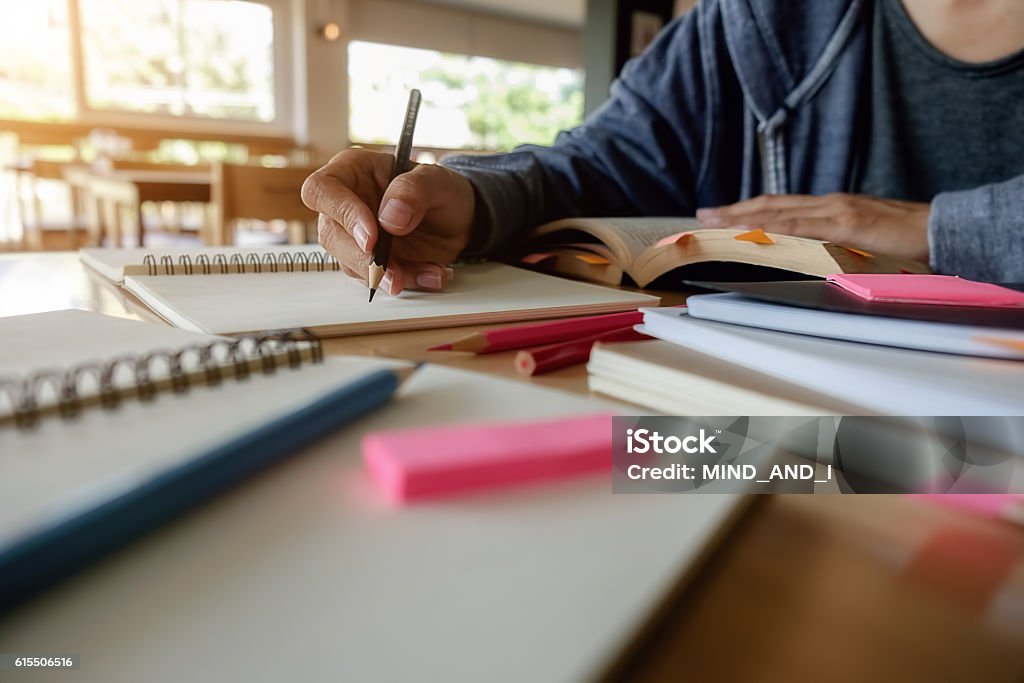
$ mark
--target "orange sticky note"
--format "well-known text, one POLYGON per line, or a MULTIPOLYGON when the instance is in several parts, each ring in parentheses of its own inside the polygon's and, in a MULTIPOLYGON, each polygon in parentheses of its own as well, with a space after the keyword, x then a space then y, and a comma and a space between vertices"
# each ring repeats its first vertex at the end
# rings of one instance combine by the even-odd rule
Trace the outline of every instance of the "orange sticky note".
POLYGON ((594 254, 576 254, 575 257, 584 262, 593 265, 607 265, 611 263, 607 258, 594 254))
POLYGON ((688 231, 684 231, 666 237, 658 241, 655 246, 658 247, 663 247, 675 244, 683 243, 691 237, 692 232, 688 231))
POLYGON ((761 227, 735 236, 735 239, 739 241, 747 241, 759 244, 775 244, 775 242, 761 227))
POLYGON ((521 262, 531 265, 536 265, 551 258, 555 258, 557 254, 551 253, 535 253, 522 257, 521 262))
POLYGON ((1006 348, 1013 350, 1024 351, 1024 340, 1005 339, 1003 338, 979 336, 974 338, 974 341, 985 343, 1006 348))
POLYGON ((868 258, 873 258, 873 254, 869 252, 862 250, 850 247, 843 247, 848 251, 857 255, 868 258))

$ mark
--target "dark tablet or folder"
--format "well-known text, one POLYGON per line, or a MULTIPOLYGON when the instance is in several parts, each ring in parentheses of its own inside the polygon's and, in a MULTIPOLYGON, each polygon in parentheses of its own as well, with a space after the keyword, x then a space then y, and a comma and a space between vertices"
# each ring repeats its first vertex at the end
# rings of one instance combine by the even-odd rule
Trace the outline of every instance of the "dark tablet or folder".
MULTIPOLYGON (((806 308, 847 313, 984 327, 1023 330, 1024 326, 1024 310, 1007 308, 984 308, 961 306, 872 302, 861 298, 825 281, 721 282, 695 281, 686 280, 686 284, 710 290, 739 293, 751 298, 806 308)), ((1018 284, 1003 285, 1015 289, 1024 289, 1024 285, 1018 284)))

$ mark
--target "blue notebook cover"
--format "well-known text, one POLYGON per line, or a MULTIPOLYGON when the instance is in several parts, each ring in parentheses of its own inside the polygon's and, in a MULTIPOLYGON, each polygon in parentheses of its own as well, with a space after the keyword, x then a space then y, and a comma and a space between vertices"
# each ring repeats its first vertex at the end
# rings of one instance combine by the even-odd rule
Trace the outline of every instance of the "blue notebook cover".
POLYGON ((173 469, 162 473, 126 493, 108 499, 77 516, 57 523, 16 542, 0 554, 0 612, 19 604, 53 583, 79 570, 236 484, 296 452, 387 402, 400 384, 399 376, 392 370, 377 370, 337 389, 291 413, 283 415, 229 442, 216 445, 173 469))

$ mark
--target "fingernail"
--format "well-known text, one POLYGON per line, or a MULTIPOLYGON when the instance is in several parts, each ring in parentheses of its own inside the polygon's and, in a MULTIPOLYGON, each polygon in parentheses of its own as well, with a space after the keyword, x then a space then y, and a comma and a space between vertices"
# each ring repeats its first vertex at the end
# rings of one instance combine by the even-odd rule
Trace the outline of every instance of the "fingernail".
POLYGON ((450 280, 454 277, 455 273, 455 269, 451 267, 447 267, 444 269, 445 277, 449 280, 450 280))
POLYGON ((713 208, 701 208, 696 211, 696 218, 711 218, 717 216, 717 210, 713 208))
POLYGON ((432 270, 429 270, 418 273, 416 276, 416 285, 425 289, 441 289, 443 282, 440 273, 432 270))
POLYGON ((367 251, 369 236, 368 230, 360 224, 357 224, 353 230, 353 236, 359 247, 365 254, 367 251))
POLYGON ((413 215, 413 211, 409 206, 397 199, 391 199, 385 205, 379 216, 381 223, 385 223, 390 227, 399 229, 407 227, 413 215))
POLYGON ((392 288, 393 278, 391 272, 386 272, 382 279, 380 283, 379 288, 391 294, 392 292, 392 288))

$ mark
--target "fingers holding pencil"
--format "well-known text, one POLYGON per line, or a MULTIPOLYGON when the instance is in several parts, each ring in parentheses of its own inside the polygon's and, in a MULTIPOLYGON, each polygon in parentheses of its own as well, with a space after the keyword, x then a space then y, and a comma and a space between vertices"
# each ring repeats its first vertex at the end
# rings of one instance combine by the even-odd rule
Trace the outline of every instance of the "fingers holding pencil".
MULTIPOLYGON (((390 295, 397 295, 405 289, 431 291, 442 290, 453 276, 453 269, 436 262, 407 260, 402 257, 405 249, 396 249, 380 286, 381 290, 390 295)), ((367 253, 359 249, 352 236, 334 219, 321 214, 318 220, 318 232, 321 245, 338 260, 343 272, 353 278, 365 283, 372 257, 367 253)))
POLYGON ((365 150, 346 150, 308 178, 301 194, 306 205, 320 214, 318 223, 319 243, 342 265, 345 272, 365 283, 368 263, 381 228, 403 235, 394 240, 389 262, 403 272, 401 278, 392 278, 387 294, 398 295, 405 287, 429 290, 444 288, 448 281, 447 274, 437 270, 451 264, 468 243, 475 205, 473 189, 465 177, 444 167, 422 164, 390 183, 388 175, 392 161, 391 155, 365 150), (402 219, 402 212, 388 211, 388 204, 393 198, 414 209, 414 214, 405 227, 396 227, 402 219), (382 225, 378 229, 378 206, 382 225))

